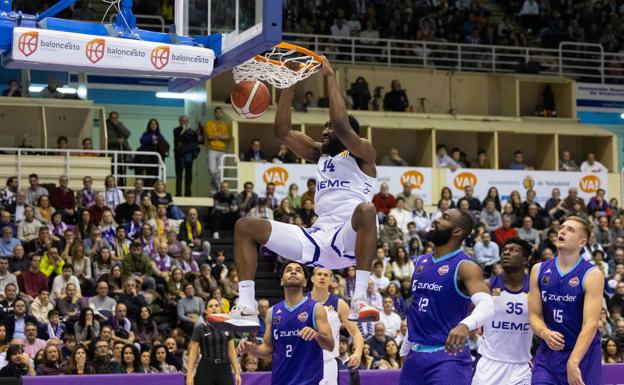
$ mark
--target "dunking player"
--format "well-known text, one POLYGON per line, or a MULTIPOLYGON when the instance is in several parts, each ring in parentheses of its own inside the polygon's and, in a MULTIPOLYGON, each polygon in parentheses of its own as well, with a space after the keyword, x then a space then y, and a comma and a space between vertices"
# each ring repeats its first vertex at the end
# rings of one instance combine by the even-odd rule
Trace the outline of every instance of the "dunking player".
POLYGON ((334 340, 334 349, 330 351, 323 350, 324 360, 324 384, 329 385, 338 385, 338 368, 336 359, 339 355, 338 351, 341 325, 345 327, 350 335, 353 339, 354 353, 349 357, 348 366, 356 369, 360 363, 364 342, 363 338, 356 324, 348 320, 349 308, 345 301, 334 294, 329 293, 329 289, 332 277, 332 273, 330 269, 315 268, 312 274, 313 289, 308 295, 314 300, 324 306, 327 312, 327 316, 334 340))
POLYGON ((572 215, 563 224, 555 244, 558 254, 556 258, 536 264, 531 271, 529 300, 530 322, 534 333, 543 340, 536 352, 531 384, 542 385, 597 385, 601 383, 601 354, 600 335, 597 329, 601 312, 605 279, 603 273, 593 265, 583 259, 580 254, 591 234, 590 225, 586 220, 572 215))
POLYGON ((276 385, 319 385, 323 379, 323 350, 333 350, 334 342, 324 306, 303 295, 303 289, 307 283, 307 271, 304 266, 296 262, 288 262, 282 270, 281 283, 284 288, 285 300, 278 303, 267 312, 266 323, 266 330, 263 343, 259 345, 247 340, 241 340, 238 349, 238 353, 247 353, 257 356, 272 355, 272 377, 271 384, 276 385))
POLYGON ((435 220, 425 237, 435 245, 435 252, 418 257, 412 280, 412 302, 407 315, 408 331, 401 348, 401 355, 407 355, 401 372, 400 385, 438 385, 442 384, 467 385, 471 383, 472 373, 472 361, 466 343, 470 331, 482 326, 491 318, 494 312, 493 300, 483 279, 483 273, 476 263, 461 250, 462 241, 472 232, 473 220, 466 210, 451 209, 435 220), (471 315, 466 317, 471 300, 475 307, 471 315))
POLYGON ((315 208, 318 218, 313 227, 307 230, 295 225, 257 218, 242 218, 235 225, 235 259, 239 280, 239 305, 228 315, 218 315, 210 320, 217 328, 238 331, 253 331, 259 328, 255 299, 254 277, 257 267, 257 256, 259 244, 284 257, 309 266, 339 269, 356 264, 356 281, 349 319, 360 321, 379 320, 379 311, 366 304, 366 292, 377 241, 376 212, 371 202, 376 180, 376 151, 368 140, 359 137, 359 123, 347 111, 339 89, 334 71, 327 60, 323 58, 322 73, 326 75, 330 107, 330 118, 322 133, 322 143, 316 142, 301 132, 291 129, 291 105, 295 89, 290 88, 282 91, 275 120, 275 133, 277 138, 300 157, 311 162, 317 162, 316 179, 315 208))
POLYGON ((495 312, 494 317, 483 326, 483 341, 479 348, 480 357, 471 385, 531 385, 531 367, 529 363, 531 359, 531 348, 533 333, 530 327, 527 299, 530 284, 529 275, 525 272, 532 249, 531 245, 526 241, 518 238, 511 238, 505 242, 501 256, 502 274, 493 276, 489 279, 489 285, 492 292, 495 312))

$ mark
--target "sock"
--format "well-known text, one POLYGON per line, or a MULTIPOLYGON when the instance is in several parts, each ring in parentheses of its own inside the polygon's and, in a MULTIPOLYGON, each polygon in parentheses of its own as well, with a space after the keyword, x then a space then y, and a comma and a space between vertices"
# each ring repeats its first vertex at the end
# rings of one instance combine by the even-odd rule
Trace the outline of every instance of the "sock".
POLYGON ((238 286, 239 288, 239 304, 246 307, 250 309, 256 309, 255 294, 255 282, 251 280, 244 280, 239 282, 238 286))
POLYGON ((370 271, 356 270, 355 290, 354 291, 353 298, 366 297, 367 290, 370 277, 371 273, 370 271))

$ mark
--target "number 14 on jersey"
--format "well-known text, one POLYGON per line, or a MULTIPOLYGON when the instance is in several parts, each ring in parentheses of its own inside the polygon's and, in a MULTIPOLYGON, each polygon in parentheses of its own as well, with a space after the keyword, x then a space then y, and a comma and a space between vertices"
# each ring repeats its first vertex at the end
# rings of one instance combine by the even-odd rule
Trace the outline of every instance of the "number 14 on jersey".
POLYGON ((334 172, 335 170, 335 166, 332 159, 331 158, 324 161, 323 166, 322 172, 334 172))

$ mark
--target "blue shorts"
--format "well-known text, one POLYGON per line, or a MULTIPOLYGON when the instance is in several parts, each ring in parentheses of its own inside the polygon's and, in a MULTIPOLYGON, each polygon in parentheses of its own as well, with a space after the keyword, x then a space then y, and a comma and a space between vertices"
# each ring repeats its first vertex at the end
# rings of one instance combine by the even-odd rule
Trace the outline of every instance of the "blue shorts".
POLYGON ((401 372, 399 384, 402 385, 470 385, 473 373, 472 361, 469 349, 466 345, 463 351, 456 356, 452 356, 443 350, 431 352, 417 352, 411 351, 406 358, 401 372))
MULTIPOLYGON (((536 352, 532 376, 532 385, 568 385, 567 376, 567 364, 571 351, 553 351, 543 342, 536 352)), ((586 385, 600 385, 602 380, 602 365, 601 361, 602 357, 601 347, 601 343, 592 343, 581 362, 579 366, 583 380, 586 385)))

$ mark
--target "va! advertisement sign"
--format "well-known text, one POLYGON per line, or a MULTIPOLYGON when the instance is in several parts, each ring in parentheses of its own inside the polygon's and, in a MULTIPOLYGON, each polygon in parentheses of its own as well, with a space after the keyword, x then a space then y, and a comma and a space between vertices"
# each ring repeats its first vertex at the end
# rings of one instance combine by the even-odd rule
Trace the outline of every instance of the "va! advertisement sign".
MULTIPOLYGON (((299 187, 299 195, 303 194, 307 189, 307 183, 308 179, 315 179, 316 165, 308 164, 304 165, 296 164, 283 164, 259 163, 255 165, 254 191, 262 197, 266 190, 266 183, 274 183, 276 187, 275 197, 279 200, 287 196, 289 186, 294 183, 299 187)), ((379 191, 381 183, 388 183, 390 192, 395 195, 403 191, 403 184, 408 181, 411 185, 413 194, 422 197, 425 204, 431 204, 432 196, 432 173, 430 168, 397 167, 383 166, 377 166, 377 185, 373 191, 375 195, 379 191)))
POLYGON ((587 201, 601 188, 607 190, 608 173, 597 173, 593 174, 578 172, 525 171, 509 170, 493 170, 459 169, 454 172, 447 170, 446 175, 446 184, 452 191, 455 202, 465 195, 464 190, 466 186, 473 186, 475 196, 482 200, 486 197, 490 187, 497 187, 501 201, 507 201, 512 191, 518 191, 524 200, 528 189, 536 190, 536 200, 543 206, 550 197, 554 188, 559 188, 562 198, 567 197, 569 188, 577 188, 579 197, 587 201))

